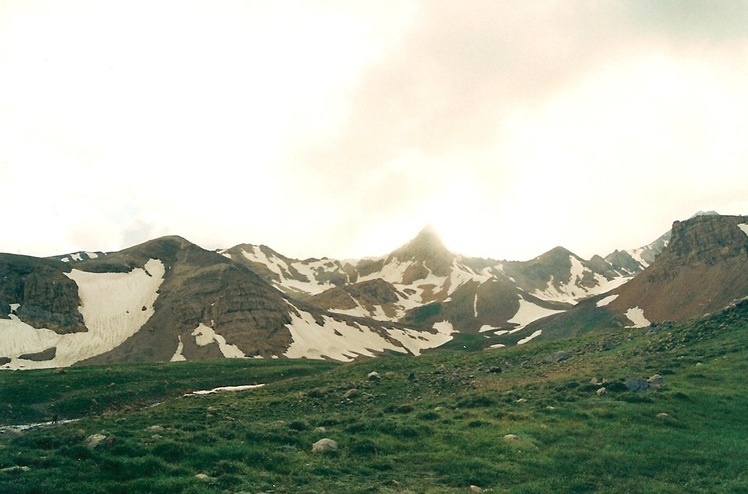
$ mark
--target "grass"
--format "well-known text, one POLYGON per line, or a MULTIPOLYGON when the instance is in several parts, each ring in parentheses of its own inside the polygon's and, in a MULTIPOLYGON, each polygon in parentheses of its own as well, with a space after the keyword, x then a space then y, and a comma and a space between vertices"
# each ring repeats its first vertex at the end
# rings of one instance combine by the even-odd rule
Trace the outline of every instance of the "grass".
POLYGON ((479 352, 439 350, 418 357, 388 356, 343 365, 308 361, 226 361, 126 367, 69 369, 62 375, 46 371, 0 373, 3 402, 26 412, 0 415, 4 423, 65 409, 87 418, 75 423, 32 431, 0 442, 0 468, 25 467, 0 472, 0 493, 115 493, 120 492, 219 493, 229 492, 466 493, 473 484, 494 493, 586 492, 733 493, 748 492, 748 400, 742 380, 748 370, 748 304, 744 304, 706 319, 642 329, 591 334, 575 339, 479 352), (265 381, 267 386, 243 392, 181 397, 188 390, 265 381), (668 381, 666 387, 641 393, 627 391, 626 380, 658 373, 668 381), (325 436, 336 440, 340 447, 334 454, 312 454, 310 445, 325 436), (97 432, 109 438, 93 450, 84 445, 85 438, 97 432), (573 357, 556 363, 546 363, 543 358, 564 349, 573 357), (593 379, 608 390, 599 397, 593 379), (12 390, 42 390, 15 396, 12 390), (374 370, 381 375, 377 381, 366 377, 374 370), (72 387, 59 390, 62 379, 72 387), (517 435, 517 440, 504 440, 506 434, 517 435))

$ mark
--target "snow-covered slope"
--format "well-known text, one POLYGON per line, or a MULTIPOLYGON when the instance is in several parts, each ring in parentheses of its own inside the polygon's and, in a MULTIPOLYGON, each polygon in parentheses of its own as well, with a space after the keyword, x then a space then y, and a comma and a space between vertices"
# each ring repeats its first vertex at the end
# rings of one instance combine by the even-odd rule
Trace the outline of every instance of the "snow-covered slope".
POLYGON ((493 330, 511 330, 527 323, 521 310, 530 304, 538 309, 533 314, 550 315, 569 308, 582 299, 608 291, 628 281, 631 276, 629 271, 617 269, 598 255, 587 262, 560 246, 528 262, 502 261, 464 257, 448 251, 433 228, 427 227, 412 240, 386 256, 355 261, 340 261, 328 259, 297 260, 288 258, 267 247, 243 244, 221 252, 224 256, 242 263, 290 296, 336 313, 391 322, 400 322, 426 328, 441 320, 447 320, 458 332, 475 332, 493 330))
POLYGON ((139 330, 154 313, 154 304, 158 296, 158 289, 163 281, 164 267, 160 261, 152 259, 142 268, 135 269, 127 273, 90 273, 74 269, 67 275, 77 283, 81 302, 80 311, 88 331, 60 335, 46 328, 35 328, 19 319, 15 314, 22 304, 13 304, 8 320, 0 319, 0 355, 11 360, 2 367, 11 369, 28 368, 43 368, 67 366, 114 349, 139 330), (52 358, 42 359, 33 355, 45 352, 52 358))

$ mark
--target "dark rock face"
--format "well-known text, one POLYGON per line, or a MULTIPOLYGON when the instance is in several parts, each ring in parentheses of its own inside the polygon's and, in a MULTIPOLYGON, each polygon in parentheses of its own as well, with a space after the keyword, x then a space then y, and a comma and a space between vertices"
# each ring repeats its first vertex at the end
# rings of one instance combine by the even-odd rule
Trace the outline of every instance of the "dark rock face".
POLYGON ((34 327, 49 329, 61 334, 86 331, 83 320, 78 308, 81 304, 76 283, 64 274, 71 269, 64 263, 58 261, 6 254, 0 254, 0 310, 6 318, 11 304, 20 304, 15 313, 21 320, 34 327))
POLYGON ((22 355, 18 358, 29 360, 36 361, 46 361, 54 359, 56 355, 56 351, 57 351, 56 347, 52 347, 43 351, 31 354, 22 355))
POLYGON ((628 308, 639 307, 644 310, 644 316, 651 322, 679 321, 717 311, 736 301, 748 297, 748 236, 738 225, 748 224, 748 216, 697 216, 686 221, 673 223, 670 242, 651 266, 617 291, 620 296, 610 304, 611 308, 622 315, 628 308))

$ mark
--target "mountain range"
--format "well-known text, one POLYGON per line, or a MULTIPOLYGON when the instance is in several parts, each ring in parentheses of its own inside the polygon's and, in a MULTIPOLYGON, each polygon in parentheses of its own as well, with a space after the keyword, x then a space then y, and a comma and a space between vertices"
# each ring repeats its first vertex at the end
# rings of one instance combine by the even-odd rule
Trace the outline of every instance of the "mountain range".
POLYGON ((700 316, 720 309, 748 295, 748 216, 724 216, 709 214, 674 223, 672 229, 648 245, 586 260, 559 246, 529 261, 502 261, 462 256, 448 251, 433 228, 427 226, 415 238, 386 256, 357 260, 291 259, 264 245, 243 244, 211 252, 177 236, 158 238, 118 252, 83 252, 43 258, 0 253, 0 367, 7 369, 49 368, 73 365, 192 360, 219 358, 324 358, 344 361, 389 352, 415 355, 464 336, 479 339, 483 347, 523 344, 537 338, 562 338, 604 327, 641 327, 700 316))

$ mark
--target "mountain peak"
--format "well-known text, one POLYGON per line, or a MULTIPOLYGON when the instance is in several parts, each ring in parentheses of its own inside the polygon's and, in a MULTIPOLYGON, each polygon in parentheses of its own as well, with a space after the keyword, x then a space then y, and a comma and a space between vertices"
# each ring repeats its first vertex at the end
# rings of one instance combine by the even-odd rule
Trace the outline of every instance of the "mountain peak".
POLYGON ((393 252, 390 257, 402 262, 407 261, 415 261, 420 262, 433 271, 437 275, 447 275, 455 256, 445 246, 435 228, 431 225, 427 225, 419 232, 417 236, 407 243, 393 252))

